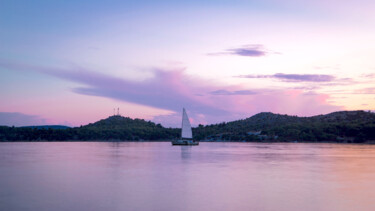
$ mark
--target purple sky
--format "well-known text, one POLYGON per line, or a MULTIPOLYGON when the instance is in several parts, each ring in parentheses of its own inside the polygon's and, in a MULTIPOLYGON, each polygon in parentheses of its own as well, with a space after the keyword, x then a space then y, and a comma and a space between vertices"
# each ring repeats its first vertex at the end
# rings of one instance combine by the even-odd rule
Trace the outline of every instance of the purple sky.
POLYGON ((294 115, 307 116, 327 113, 339 110, 375 110, 375 65, 373 57, 375 53, 375 5, 374 1, 360 0, 355 2, 329 1, 287 1, 268 0, 256 2, 238 0, 200 1, 114 1, 110 3, 103 1, 11 1, 5 0, 0 8, 0 125, 14 125, 63 124, 71 126, 83 125, 112 115, 113 109, 119 107, 122 115, 134 118, 143 118, 170 126, 180 126, 182 106, 186 108, 193 125, 215 123, 245 118, 263 111, 294 115))

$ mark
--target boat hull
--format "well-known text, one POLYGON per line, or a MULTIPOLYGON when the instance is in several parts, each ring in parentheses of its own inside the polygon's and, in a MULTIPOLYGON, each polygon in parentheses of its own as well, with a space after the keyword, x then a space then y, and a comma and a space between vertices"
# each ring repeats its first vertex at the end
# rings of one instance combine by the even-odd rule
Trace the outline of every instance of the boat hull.
POLYGON ((199 142, 198 141, 188 140, 173 140, 172 143, 172 145, 187 145, 191 146, 195 145, 199 145, 199 142))

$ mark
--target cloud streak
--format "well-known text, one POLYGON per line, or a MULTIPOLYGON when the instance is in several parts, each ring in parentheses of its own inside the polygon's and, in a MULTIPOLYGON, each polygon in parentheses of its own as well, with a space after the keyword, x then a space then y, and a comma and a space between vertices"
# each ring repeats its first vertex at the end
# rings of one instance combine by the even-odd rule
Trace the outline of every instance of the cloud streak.
POLYGON ((318 74, 293 74, 275 73, 277 74, 269 75, 243 75, 237 76, 235 77, 244 78, 272 78, 277 79, 288 82, 329 82, 333 81, 337 78, 336 77, 332 75, 318 74))
POLYGON ((369 87, 371 88, 366 88, 360 89, 355 91, 354 94, 375 94, 375 87, 369 87))
POLYGON ((372 74, 362 74, 361 77, 366 78, 372 79, 375 78, 375 73, 370 73, 372 74))
POLYGON ((265 55, 269 52, 263 47, 265 46, 257 44, 253 44, 251 45, 247 45, 237 48, 226 49, 226 50, 222 52, 212 53, 207 54, 211 56, 230 55, 234 55, 248 57, 258 57, 267 56, 265 55))
POLYGON ((47 123, 46 119, 44 119, 36 115, 29 115, 21 113, 15 112, 0 112, 0 125, 13 126, 28 126, 39 125, 43 125, 47 124, 47 123))
POLYGON ((210 92, 210 94, 215 95, 253 95, 258 93, 256 91, 246 90, 242 90, 230 91, 222 89, 218 90, 217 90, 210 92))

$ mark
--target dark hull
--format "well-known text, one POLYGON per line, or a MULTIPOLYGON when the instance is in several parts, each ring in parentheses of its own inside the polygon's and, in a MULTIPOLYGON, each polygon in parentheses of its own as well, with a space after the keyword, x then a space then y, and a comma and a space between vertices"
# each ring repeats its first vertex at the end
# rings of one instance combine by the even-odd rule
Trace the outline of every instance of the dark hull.
POLYGON ((199 145, 199 142, 198 141, 188 140, 174 140, 173 142, 172 140, 172 145, 179 145, 184 146, 182 145, 188 146, 199 145))

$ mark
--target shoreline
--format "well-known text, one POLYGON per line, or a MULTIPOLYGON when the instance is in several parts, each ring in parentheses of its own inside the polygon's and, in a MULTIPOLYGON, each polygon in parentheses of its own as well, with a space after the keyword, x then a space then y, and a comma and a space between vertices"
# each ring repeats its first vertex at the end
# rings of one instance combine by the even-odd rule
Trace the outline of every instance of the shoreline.
MULTIPOLYGON (((108 142, 112 143, 125 142, 139 143, 160 142, 170 142, 173 140, 144 140, 140 141, 128 140, 63 140, 65 141, 57 140, 37 140, 39 141, 34 140, 30 141, 31 140, 19 140, 15 141, 0 141, 0 143, 13 143, 11 142, 18 143, 40 143, 51 142, 55 143, 58 142, 108 142)), ((318 143, 335 144, 366 144, 370 145, 375 144, 375 140, 370 140, 358 143, 354 142, 348 142, 326 141, 320 141, 322 142, 314 141, 226 141, 222 140, 218 141, 205 141, 203 140, 198 142, 209 143, 297 143, 295 144, 302 143, 315 143, 320 144, 318 143)))

